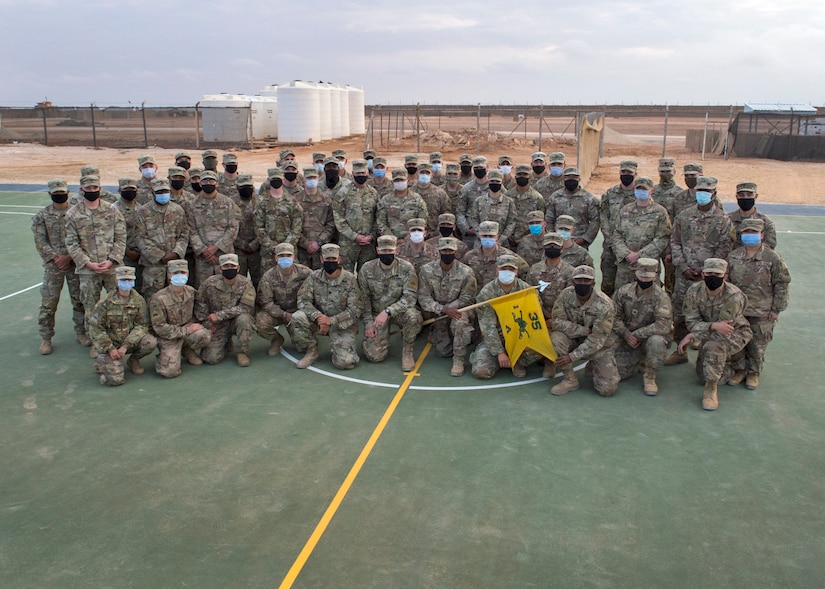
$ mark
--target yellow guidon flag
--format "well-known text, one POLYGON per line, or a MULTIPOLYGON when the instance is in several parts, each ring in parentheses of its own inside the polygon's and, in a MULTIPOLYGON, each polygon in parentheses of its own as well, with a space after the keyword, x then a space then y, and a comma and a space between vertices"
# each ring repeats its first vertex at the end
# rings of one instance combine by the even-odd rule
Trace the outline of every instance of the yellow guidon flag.
POLYGON ((536 288, 529 288, 491 299, 489 303, 496 312, 505 342, 505 349, 512 365, 517 362, 525 348, 530 348, 552 361, 557 359, 544 318, 536 288))

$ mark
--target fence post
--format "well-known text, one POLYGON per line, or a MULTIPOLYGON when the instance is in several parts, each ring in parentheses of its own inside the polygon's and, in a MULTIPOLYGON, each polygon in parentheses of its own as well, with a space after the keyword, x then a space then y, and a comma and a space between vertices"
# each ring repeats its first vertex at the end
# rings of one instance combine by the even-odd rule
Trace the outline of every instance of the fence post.
POLYGON ((41 110, 42 117, 43 121, 44 139, 44 145, 48 146, 48 135, 47 128, 46 111, 46 107, 42 107, 41 110))
POLYGON ((538 152, 542 151, 543 129, 543 104, 544 103, 540 104, 539 117, 538 141, 538 152))
POLYGON ((669 107, 667 103, 665 106, 664 133, 663 136, 662 157, 666 157, 666 146, 668 127, 668 123, 669 107))
POLYGON ((480 123, 481 109, 481 105, 482 104, 478 103, 477 108, 477 140, 476 155, 480 155, 480 123))
POLYGON ((702 150, 702 154, 701 158, 703 162, 705 159, 705 147, 707 134, 708 120, 709 114, 710 113, 706 112, 705 122, 703 135, 702 150))
POLYGON ((725 160, 729 159, 729 147, 730 128, 732 124, 733 112, 733 105, 731 105, 730 109, 728 125, 727 125, 725 141, 724 148, 724 152, 725 160))
POLYGON ((416 108, 415 129, 417 141, 417 147, 416 151, 418 154, 421 150, 420 139, 420 103, 416 103, 416 108))
POLYGON ((145 99, 141 104, 142 122, 143 126, 144 140, 144 148, 148 148, 148 137, 146 124, 145 105, 145 99))
POLYGON ((200 148, 200 138, 199 115, 199 107, 200 101, 198 101, 195 106, 195 141, 196 149, 199 150, 200 148))
POLYGON ((96 134, 94 114, 94 108, 95 104, 93 101, 90 106, 91 119, 91 123, 93 139, 93 145, 94 149, 97 149, 96 134))

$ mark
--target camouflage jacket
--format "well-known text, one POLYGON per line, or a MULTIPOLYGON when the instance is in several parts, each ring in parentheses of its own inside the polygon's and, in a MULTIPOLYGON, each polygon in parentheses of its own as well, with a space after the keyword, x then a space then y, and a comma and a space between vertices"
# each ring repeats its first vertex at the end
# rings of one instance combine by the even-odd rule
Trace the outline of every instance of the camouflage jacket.
POLYGON ((574 268, 580 265, 585 265, 595 267, 593 259, 587 250, 573 241, 569 246, 565 245, 562 251, 562 259, 574 268))
MULTIPOLYGON (((456 252, 456 260, 463 260, 464 255, 470 250, 463 240, 457 239, 458 248, 456 252)), ((429 245, 436 251, 436 256, 432 259, 436 259, 439 257, 437 248, 439 239, 441 238, 440 234, 436 236, 426 240, 424 244, 429 245)))
POLYGON ((724 282, 722 291, 711 298, 703 280, 690 285, 687 291, 683 306, 686 325, 689 331, 696 336, 705 336, 711 334, 711 324, 720 321, 732 320, 735 328, 749 327, 749 323, 744 315, 744 311, 748 304, 746 295, 736 286, 728 282, 724 282))
POLYGON ((124 345, 136 347, 149 330, 149 316, 147 304, 144 299, 135 289, 131 289, 127 298, 122 297, 118 290, 114 290, 96 305, 89 323, 89 335, 97 352, 105 354, 124 345))
POLYGON ((203 281, 199 287, 196 300, 195 313, 196 318, 206 326, 208 316, 213 313, 217 316, 218 324, 231 320, 243 314, 253 315, 256 295, 254 287, 250 279, 238 274, 231 283, 226 283, 222 275, 216 275, 210 276, 203 281))
POLYGON ((550 265, 546 259, 532 265, 529 274, 529 282, 534 285, 539 285, 540 282, 549 283, 543 290, 539 288, 539 297, 545 319, 549 324, 552 318, 552 311, 556 300, 561 292, 572 284, 572 279, 574 267, 562 260, 556 265, 550 265))
POLYGON ((141 265, 147 266, 160 265, 163 257, 168 253, 174 251, 180 259, 184 259, 189 241, 189 227, 187 218, 183 208, 171 201, 166 205, 159 205, 153 200, 138 209, 136 224, 136 240, 141 253, 141 265))
POLYGON ((532 187, 528 187, 525 192, 520 193, 517 188, 507 191, 506 195, 511 198, 514 204, 516 213, 516 219, 515 228, 511 240, 511 245, 515 246, 524 238, 529 235, 527 216, 528 213, 536 210, 545 212, 545 202, 539 193, 535 191, 532 187))
POLYGON ((298 292, 298 308, 306 313, 311 321, 315 322, 320 315, 325 315, 329 317, 331 327, 342 330, 347 329, 355 325, 362 314, 362 303, 356 279, 353 273, 341 268, 339 276, 329 277, 322 268, 311 272, 298 292))
POLYGON ((353 184, 339 191, 337 199, 333 199, 333 209, 335 225, 340 237, 354 242, 358 235, 371 235, 376 238, 376 210, 378 201, 377 194, 373 188, 365 185, 359 188, 353 184))
POLYGON ((488 253, 484 252, 483 248, 479 245, 470 250, 464 257, 462 262, 467 265, 473 270, 478 284, 485 285, 496 277, 497 273, 496 261, 499 256, 507 254, 515 256, 518 264, 518 276, 524 277, 528 276, 530 268, 529 264, 522 258, 507 248, 497 244, 493 250, 488 253))
POLYGON ((367 181, 367 185, 375 189, 379 200, 387 195, 394 193, 394 188, 392 180, 391 180, 389 176, 385 177, 383 182, 379 183, 373 176, 367 181))
POLYGON ((672 260, 677 275, 682 273, 689 268, 701 270, 705 259, 713 257, 725 259, 731 250, 731 223, 721 210, 713 206, 707 211, 700 211, 697 205, 679 213, 674 222, 671 235, 672 260))
POLYGON ((468 221, 471 227, 477 230, 482 221, 496 221, 499 225, 499 239, 506 238, 512 241, 517 222, 517 210, 514 201, 504 194, 497 198, 492 198, 489 193, 485 193, 473 202, 468 213, 468 221))
MULTIPOLYGON (((450 204, 452 210, 458 219, 459 213, 458 213, 462 195, 463 186, 459 183, 452 187, 445 180, 445 184, 442 187, 448 197, 450 204)), ((466 214, 466 204, 465 206, 465 216, 466 214)), ((457 224, 458 227, 458 220, 457 224)))
POLYGON ((415 307, 417 302, 418 278, 413 265, 404 259, 397 258, 389 269, 384 269, 378 259, 367 261, 358 273, 357 281, 363 306, 362 319, 365 326, 371 326, 377 314, 388 308, 393 316, 402 314, 408 309, 415 307))
POLYGON ((545 258, 543 240, 543 236, 535 236, 528 234, 519 242, 516 252, 519 256, 523 258, 530 267, 545 258))
POLYGON ((122 263, 126 244, 126 228, 124 218, 115 206, 104 201, 99 201, 98 209, 87 209, 84 203, 80 203, 70 208, 66 215, 66 246, 75 263, 77 273, 90 274, 94 272, 84 266, 89 262, 103 262, 109 259, 116 265, 122 263))
POLYGON ((189 240, 195 253, 199 254, 212 245, 216 245, 221 253, 234 253, 234 243, 239 229, 238 214, 237 208, 230 198, 218 192, 211 199, 202 194, 189 204, 186 213, 190 236, 189 240))
POLYGON ((571 339, 576 340, 584 339, 581 344, 569 353, 571 360, 576 361, 589 358, 602 349, 613 347, 613 341, 610 337, 615 319, 615 306, 610 298, 599 290, 594 288, 589 299, 583 303, 578 301, 573 285, 562 291, 555 302, 552 313, 553 331, 561 332, 571 339))
POLYGON ((259 308, 277 318, 283 318, 286 313, 294 313, 298 308, 298 292, 312 270, 306 266, 295 262, 290 273, 284 273, 277 265, 271 268, 264 273, 258 285, 257 302, 259 308))
POLYGON ((477 229, 470 217, 472 206, 476 199, 488 192, 488 181, 480 184, 473 178, 471 181, 467 182, 462 186, 462 190, 455 211, 457 225, 462 234, 466 235, 469 228, 477 229))
POLYGON ((53 203, 39 210, 32 218, 32 230, 37 251, 45 265, 53 263, 53 258, 57 255, 65 255, 69 253, 66 244, 66 216, 69 209, 56 209, 53 203))
POLYGON ((619 288, 613 295, 616 313, 613 329, 614 333, 623 340, 630 334, 641 340, 645 340, 654 335, 669 337, 672 327, 672 307, 670 299, 665 291, 657 283, 646 289, 639 288, 635 281, 619 288))
POLYGON ((634 202, 624 206, 621 210, 613 233, 612 246, 618 261, 623 261, 631 251, 639 253, 641 257, 659 259, 666 251, 669 244, 671 229, 671 224, 666 210, 661 205, 651 202, 646 206, 639 206, 634 202))
MULTIPOLYGON (((482 338, 491 354, 496 355, 506 352, 503 335, 495 309, 490 305, 483 305, 477 309, 477 317, 482 338)), ((518 277, 508 293, 503 290, 497 279, 492 280, 483 287, 476 297, 476 302, 481 302, 534 287, 518 277)))
POLYGON ((665 208, 668 213, 671 223, 675 217, 674 201, 675 195, 683 191, 684 189, 674 182, 667 186, 660 184, 656 184, 653 189, 651 196, 656 203, 665 208))
POLYGON ((126 227, 126 249, 133 250, 139 249, 135 232, 136 226, 137 212, 140 206, 133 202, 132 206, 127 205, 125 199, 119 198, 113 205, 122 213, 126 227))
POLYGON ((612 241, 613 233, 618 222, 622 208, 626 205, 635 202, 635 193, 633 188, 627 189, 621 184, 617 184, 610 188, 602 195, 599 209, 600 225, 601 230, 604 237, 604 243, 608 245, 612 245, 612 241))
POLYGON ((426 186, 416 185, 415 190, 423 200, 426 206, 426 213, 421 217, 426 219, 426 230, 429 236, 438 233, 438 216, 445 213, 453 213, 452 205, 446 192, 441 188, 432 184, 426 186))
POLYGON ((257 195, 253 194, 250 198, 244 199, 239 196, 232 198, 240 214, 238 234, 234 242, 234 246, 235 250, 245 253, 255 252, 260 249, 254 222, 254 214, 259 198, 257 195))
POLYGON ((749 257, 745 246, 732 251, 728 258, 728 274, 730 282, 739 287, 747 297, 747 306, 744 312, 745 316, 767 320, 769 313, 779 313, 787 308, 789 300, 789 286, 791 279, 788 268, 781 256, 766 245, 762 245, 753 257, 749 257))
POLYGON ((423 266, 425 264, 440 258, 437 246, 424 242, 421 249, 417 251, 413 250, 413 245, 408 236, 401 240, 398 244, 396 253, 396 257, 412 263, 417 274, 423 266))
POLYGON ((288 242, 296 246, 303 231, 303 209, 293 197, 284 192, 278 199, 270 195, 261 196, 253 212, 255 230, 262 254, 268 258, 274 255, 275 246, 280 243, 288 242))
POLYGON ((331 242, 335 235, 335 226, 331 199, 319 191, 312 195, 307 194, 305 190, 296 195, 295 200, 303 209, 302 232, 297 243, 299 247, 306 250, 310 243, 316 241, 321 245, 331 242))
POLYGON ((564 180, 563 176, 555 177, 551 175, 548 175, 543 177, 534 184, 533 187, 536 191, 540 193, 546 205, 549 204, 552 195, 558 191, 564 189, 564 180))
POLYGON ((454 261, 450 269, 444 271, 439 260, 424 265, 419 274, 418 302, 422 310, 431 313, 440 314, 443 307, 462 308, 473 303, 477 293, 477 281, 471 268, 461 262, 454 261))
POLYGON ((564 189, 554 192, 547 204, 545 215, 547 231, 556 231, 556 219, 563 214, 575 218, 575 225, 571 235, 572 239, 583 238, 588 244, 592 244, 598 234, 600 226, 600 200, 589 192, 580 187, 573 195, 564 189))
MULTIPOLYGON (((138 179, 136 183, 137 191, 137 195, 134 202, 139 205, 146 204, 154 199, 154 194, 151 185, 152 180, 147 180, 141 176, 138 179)), ((156 174, 155 178, 160 178, 156 174)))
POLYGON ((378 201, 376 206, 375 221, 378 235, 393 235, 400 239, 407 235, 408 228, 407 223, 409 219, 418 218, 427 219, 428 209, 424 200, 419 194, 408 189, 406 195, 398 196, 393 192, 385 196, 378 201))
POLYGON ((754 208, 752 214, 747 217, 742 216, 740 208, 726 215, 731 220, 732 230, 731 239, 735 248, 742 244, 741 237, 740 225, 743 220, 748 219, 762 219, 764 223, 763 236, 763 243, 771 249, 775 249, 777 244, 777 237, 775 224, 771 219, 754 208))
POLYGON ((160 290, 150 298, 149 303, 150 318, 153 330, 160 338, 171 340, 184 338, 188 333, 187 325, 194 322, 194 309, 197 290, 187 284, 179 295, 174 292, 174 287, 170 285, 160 290))

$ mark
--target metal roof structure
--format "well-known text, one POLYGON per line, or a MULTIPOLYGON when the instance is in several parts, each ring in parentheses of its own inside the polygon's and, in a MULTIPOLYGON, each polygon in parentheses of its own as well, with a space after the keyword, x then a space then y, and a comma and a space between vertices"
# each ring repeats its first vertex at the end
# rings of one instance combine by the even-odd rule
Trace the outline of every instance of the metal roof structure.
POLYGON ((774 114, 781 115, 813 115, 817 114, 817 109, 809 105, 803 104, 788 104, 778 103, 774 104, 768 103, 744 103, 744 113, 774 114))

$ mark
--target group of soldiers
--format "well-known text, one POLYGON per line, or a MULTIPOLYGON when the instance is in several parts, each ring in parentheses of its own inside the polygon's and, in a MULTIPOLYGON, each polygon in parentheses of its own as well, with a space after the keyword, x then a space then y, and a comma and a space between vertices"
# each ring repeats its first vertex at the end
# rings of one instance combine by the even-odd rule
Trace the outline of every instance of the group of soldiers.
POLYGON ((464 308, 524 289, 538 288, 544 319, 559 358, 544 361, 543 376, 564 375, 550 392, 558 396, 580 388, 573 364, 585 361, 597 393, 613 396, 620 381, 641 371, 645 395, 658 395, 657 373, 663 366, 688 362, 687 348, 698 348, 697 373, 704 385, 703 408, 717 409, 719 382, 755 389, 778 315, 788 306, 789 271, 777 252, 775 224, 755 208, 757 185, 744 181, 736 187, 737 211, 724 214, 713 177, 704 176, 701 164, 684 165, 685 189, 676 184, 673 158, 659 160, 658 181, 637 174, 637 162, 621 161, 618 182, 599 198, 581 187, 578 168, 566 165, 564 153, 533 153, 529 165, 502 154, 492 169, 484 156, 461 155, 458 163, 443 163, 441 153, 405 155, 404 168, 389 169, 387 160, 369 149, 347 169, 346 152, 314 153, 312 165, 299 168, 293 151, 285 149, 256 191, 251 175, 240 173, 237 153, 223 153, 220 173, 217 151, 202 152, 202 167, 192 167, 191 155, 181 151, 163 178, 152 155, 138 157, 139 179, 120 178, 117 195, 104 190, 96 167, 82 167, 79 195, 70 195, 65 179, 50 180, 47 186, 53 202, 33 217, 33 233, 45 268, 39 322, 42 354, 51 354, 55 313, 64 281, 69 285, 77 342, 89 346, 102 384, 122 385, 126 366, 134 375, 144 372, 139 359, 157 350, 155 372, 166 377, 179 376, 183 357, 192 365, 221 362, 233 349, 239 366, 249 366, 249 346, 255 333, 269 341, 268 355, 280 354, 283 326, 301 357, 296 367, 307 368, 318 358, 318 335, 328 336, 333 364, 341 370, 356 367, 362 354, 372 363, 387 359, 392 325, 402 334, 401 369, 414 369, 413 342, 425 331, 439 356, 452 358, 451 376, 462 376, 468 360, 475 378, 491 378, 502 368, 521 378, 541 356, 529 349, 513 364, 506 353, 501 325, 489 304, 468 311, 464 308), (602 231, 601 288, 595 289, 595 263, 587 250, 602 231))

